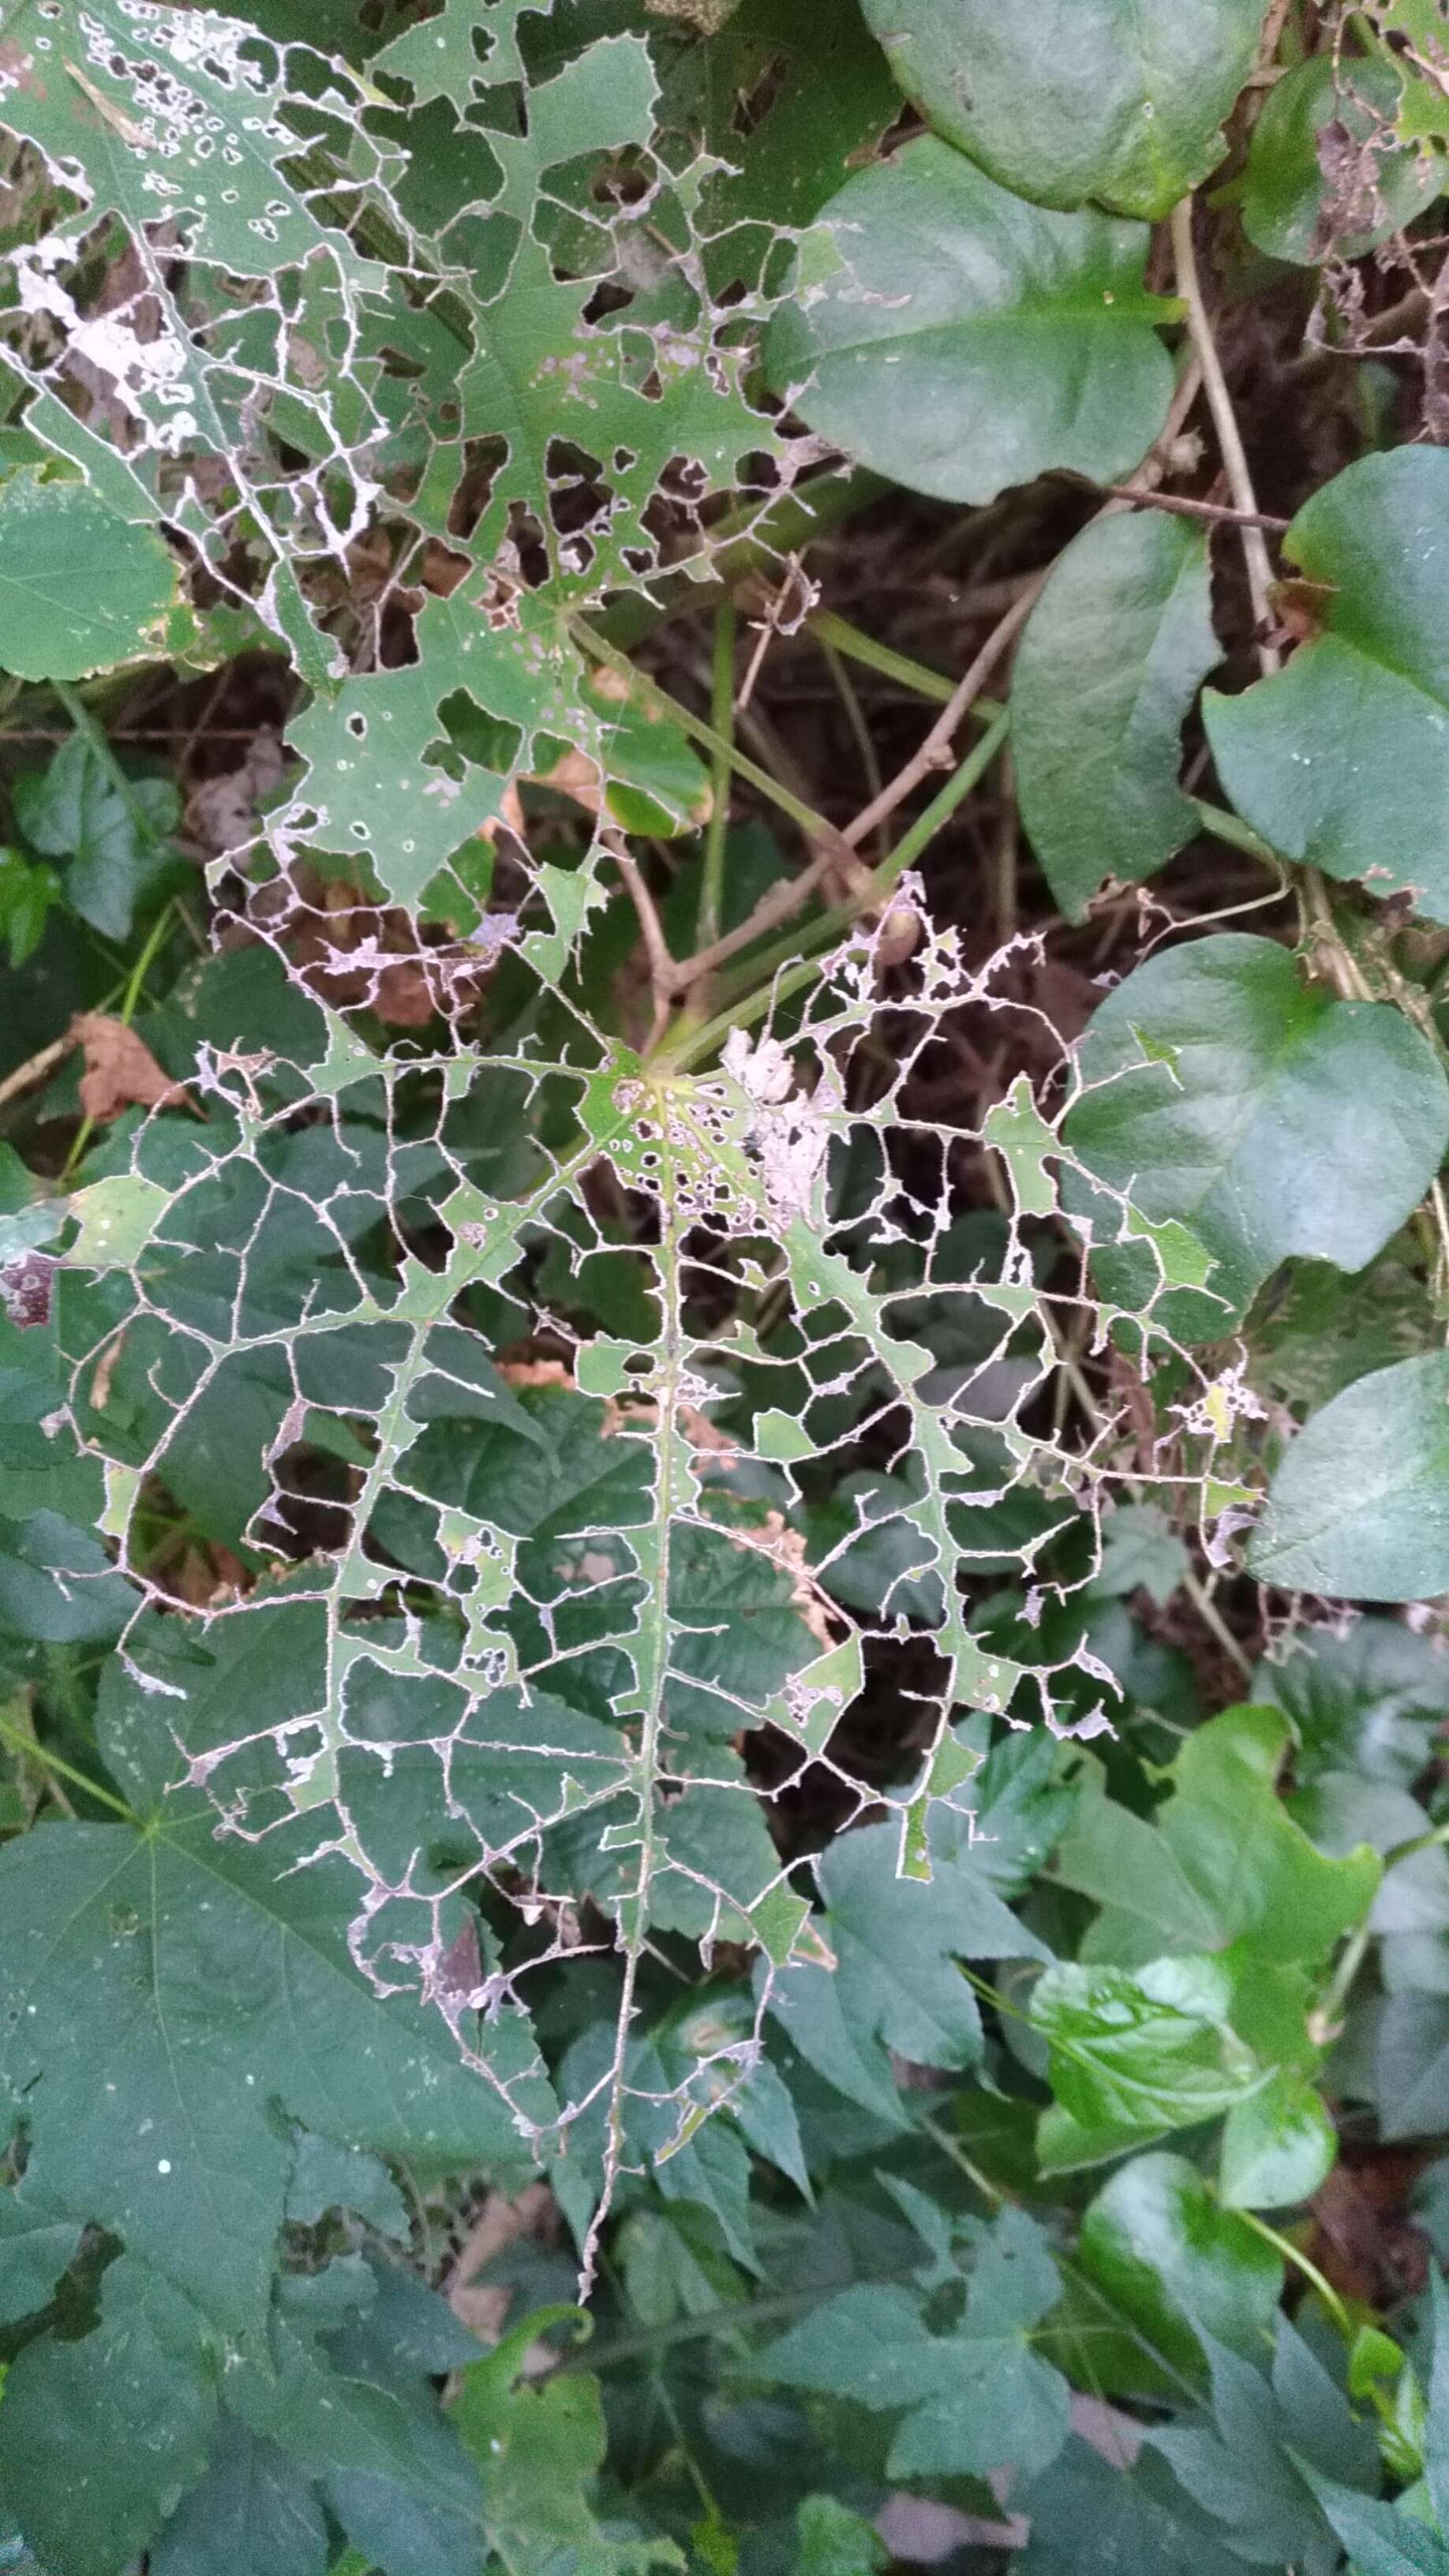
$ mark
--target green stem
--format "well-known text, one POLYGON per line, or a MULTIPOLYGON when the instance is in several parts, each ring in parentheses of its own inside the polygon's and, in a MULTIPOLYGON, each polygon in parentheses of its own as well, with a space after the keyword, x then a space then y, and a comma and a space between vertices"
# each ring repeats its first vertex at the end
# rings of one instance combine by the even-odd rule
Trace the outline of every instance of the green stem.
POLYGON ((134 785, 115 754, 105 731, 71 684, 57 680, 49 684, 77 731, 85 740, 107 772, 123 801, 138 832, 152 847, 163 837, 135 794, 134 785))
POLYGON ((711 721, 721 745, 714 755, 712 783, 713 802, 704 845, 696 945, 701 948, 709 947, 721 936, 725 853, 730 798, 730 755, 734 744, 734 706, 737 615, 733 602, 726 597, 717 608, 714 621, 711 708, 711 721))
POLYGON ((878 909, 987 769, 1006 737, 1008 718, 1003 710, 885 861, 870 876, 850 903, 833 907, 807 928, 751 961, 750 975, 760 980, 755 988, 698 1028, 687 1030, 659 1049, 650 1061, 661 1072, 684 1071, 714 1050, 735 1026, 748 1026, 772 1007, 813 981, 819 971, 814 954, 834 943, 862 912, 878 909), (795 961, 775 971, 778 960, 795 961))
POLYGON ((138 1822, 131 1809, 124 1802, 67 1761, 15 1727, 0 1713, 0 1738, 17 1754, 79 1787, 91 1798, 108 1807, 130 1824, 138 1822))
POLYGON ((1284 864, 1281 854, 1235 814, 1198 797, 1190 796, 1187 800, 1204 830, 1222 842, 1270 865, 1281 868, 1284 864))
MULTIPOLYGON (((817 610, 806 621, 807 629, 818 641, 840 655, 900 684, 929 702, 943 707, 951 702, 957 684, 947 676, 880 643, 833 611, 817 610)), ((969 712, 985 721, 993 721, 1001 713, 1000 703, 987 697, 977 697, 969 712)))
POLYGON ((637 698, 663 708, 682 730, 799 824, 812 841, 834 842, 839 835, 828 820, 774 779, 770 773, 751 760, 711 725, 667 692, 581 617, 570 619, 572 634, 583 650, 626 681, 637 698))
POLYGON ((1347 2341, 1353 2341, 1356 2330, 1342 2299, 1318 2267, 1286 2236, 1266 2222, 1254 2211, 1241 2207, 1233 2213, 1248 2225, 1306 2278, 1319 2295, 1338 2329, 1347 2341))

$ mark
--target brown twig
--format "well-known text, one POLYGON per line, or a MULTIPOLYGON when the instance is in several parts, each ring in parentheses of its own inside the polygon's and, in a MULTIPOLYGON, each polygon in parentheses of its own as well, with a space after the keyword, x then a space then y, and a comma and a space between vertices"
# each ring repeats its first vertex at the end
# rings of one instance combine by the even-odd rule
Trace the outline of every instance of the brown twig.
POLYGON ((1265 676, 1281 668, 1281 657, 1270 637, 1273 623, 1270 595, 1273 575, 1249 466, 1202 294, 1193 238, 1193 200, 1182 198, 1172 212, 1171 229, 1179 294, 1186 308, 1189 337, 1199 367, 1233 501, 1237 511, 1256 632, 1259 663, 1265 676))
POLYGON ((77 1043, 76 1037, 70 1029, 63 1036, 41 1049, 0 1081, 0 1107, 39 1083, 72 1052, 77 1043))
POLYGON ((1287 518, 1154 490, 1133 490, 1130 485, 1106 484, 1093 487, 1123 500, 1132 508, 1146 507, 1181 516, 1234 526, 1254 526, 1279 533, 1286 531, 1292 522, 1287 518))
POLYGON ((616 834, 605 831, 600 837, 614 861, 638 917, 649 967, 655 1014, 647 1045, 651 1048, 657 1043, 666 1024, 679 970, 669 951, 655 903, 636 861, 616 834))

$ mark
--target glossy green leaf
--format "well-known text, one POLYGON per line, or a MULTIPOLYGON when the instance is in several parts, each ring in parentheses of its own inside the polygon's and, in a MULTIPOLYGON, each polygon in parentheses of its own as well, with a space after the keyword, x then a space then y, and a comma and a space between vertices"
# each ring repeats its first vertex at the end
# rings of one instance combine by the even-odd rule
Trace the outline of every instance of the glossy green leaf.
POLYGON ((1331 255, 1357 259, 1423 210, 1442 182, 1431 160, 1407 147, 1382 146, 1383 129, 1397 102, 1401 83, 1388 59, 1319 53, 1284 70, 1266 95, 1250 140, 1241 220, 1251 242, 1274 258, 1312 266, 1331 255), (1325 169, 1325 156, 1341 176, 1336 187, 1325 169))
MULTIPOLYGON (((1077 1057, 1083 1091, 1064 1124, 1063 1137, 1084 1164, 1153 1220, 1186 1223, 1215 1257, 1210 1289, 1224 1304, 1198 1298, 1184 1319, 1198 1339, 1221 1334, 1276 1265, 1293 1255, 1317 1256, 1351 1272, 1363 1267, 1411 1213, 1434 1176, 1449 1140, 1449 1087, 1428 1043, 1390 1005, 1343 1003, 1321 988, 1304 987, 1290 952, 1273 941, 1224 932, 1159 954, 1134 971, 1098 1009, 1077 1057)), ((1120 1228, 1098 1219, 1104 1238, 1120 1228)))
POLYGON ((1319 2094, 1301 2076, 1280 2070, 1267 2086, 1231 2110, 1224 2125, 1220 2164, 1222 2203, 1229 2209, 1285 2208, 1309 2200, 1331 2172, 1338 2153, 1337 2135, 1319 2094))
POLYGON ((1178 786, 1182 724, 1200 683, 1221 656, 1212 623, 1207 542, 1201 530, 1177 518, 1147 512, 1096 520, 1059 558, 1024 630, 1013 675, 1011 736, 1022 820, 1057 902, 1071 919, 1079 916, 1108 877, 1134 883, 1158 871, 1198 829, 1195 811, 1178 786))
POLYGON ((1449 1589, 1449 1356, 1437 1353, 1376 1372, 1337 1396, 1293 1438, 1271 1484, 1265 1509, 1249 1543, 1248 1564, 1259 1579, 1291 1589, 1366 1601, 1413 1601, 1449 1589))
POLYGON ((1160 218, 1216 165, 1224 149, 1221 125, 1251 67, 1262 17, 1261 0, 1205 0, 1186 13, 1167 0, 1045 0, 1032 10, 1001 11, 988 0, 865 0, 865 12, 902 87, 938 132, 1020 194, 1054 206, 1076 206, 1091 197, 1122 213, 1160 218))
POLYGON ((1326 484, 1299 512, 1283 544, 1292 571, 1308 584, 1317 630, 1280 672, 1231 699, 1209 691, 1203 703, 1208 734, 1222 784, 1241 815, 1279 850, 1339 878, 1359 878, 1377 896, 1409 888, 1430 919, 1449 919, 1449 591, 1443 572, 1444 528, 1449 522, 1449 453, 1414 445, 1361 459, 1326 484))
POLYGON ((95 494, 78 483, 47 479, 42 472, 22 468, 0 485, 0 666, 25 679, 73 681, 166 650, 168 623, 179 595, 179 564, 156 530, 117 518, 95 494))
MULTIPOLYGON (((1127 2162, 1097 2193, 1082 2219, 1078 2262, 1118 2315, 1144 2338, 1149 2355, 1160 2353, 1179 2370, 1196 2373, 1204 2367, 1198 2327, 1239 2352, 1253 2354, 1271 2328, 1284 2286, 1282 2261, 1258 2233, 1218 2201, 1193 2166, 1171 2153, 1149 2152, 1127 2162)), ((1259 2095, 1229 2112, 1229 2123, 1246 2115, 1259 2095)))
POLYGON ((1046 1971, 1031 1992, 1030 2022, 1047 2042, 1053 2101, 1039 2125, 1038 2150, 1044 2172, 1060 2172, 1098 2163, 1167 2132, 1218 2116, 1263 2081, 1263 2069, 1230 2026, 1231 1979, 1214 1959, 1184 1953, 1129 1969, 1059 1965, 1046 1971))
POLYGON ((1054 466, 1110 481, 1131 470, 1160 427, 1170 394, 1171 367, 1153 326, 1173 319, 1174 307, 1144 290, 1145 229, 1091 212, 1051 214, 1011 195, 942 142, 927 136, 847 183, 805 241, 795 295, 773 322, 766 351, 772 378, 814 430, 898 482, 940 498, 979 503, 1054 466))

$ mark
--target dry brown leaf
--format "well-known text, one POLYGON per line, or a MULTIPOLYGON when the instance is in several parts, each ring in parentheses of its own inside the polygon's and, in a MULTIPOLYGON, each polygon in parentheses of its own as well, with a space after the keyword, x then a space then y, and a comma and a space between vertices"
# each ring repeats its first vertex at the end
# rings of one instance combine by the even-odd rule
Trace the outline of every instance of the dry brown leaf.
POLYGON ((79 1014, 71 1024, 71 1039, 82 1047, 86 1065, 79 1084, 80 1105, 85 1115, 100 1125, 113 1119, 127 1106, 158 1107, 177 1103, 195 1109, 184 1087, 169 1078, 136 1032, 123 1021, 100 1012, 79 1014))

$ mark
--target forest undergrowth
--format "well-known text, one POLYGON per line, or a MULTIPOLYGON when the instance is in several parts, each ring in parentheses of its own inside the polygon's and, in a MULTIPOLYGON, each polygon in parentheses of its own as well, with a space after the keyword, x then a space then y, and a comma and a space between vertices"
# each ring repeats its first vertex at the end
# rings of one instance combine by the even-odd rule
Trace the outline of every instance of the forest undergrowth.
POLYGON ((0 37, 0 2564, 41 2576, 867 2576, 928 2561, 967 2576, 1449 2576, 1449 229, 1449 10, 1423 0, 251 0, 233 17, 159 0, 8 0, 0 37))

